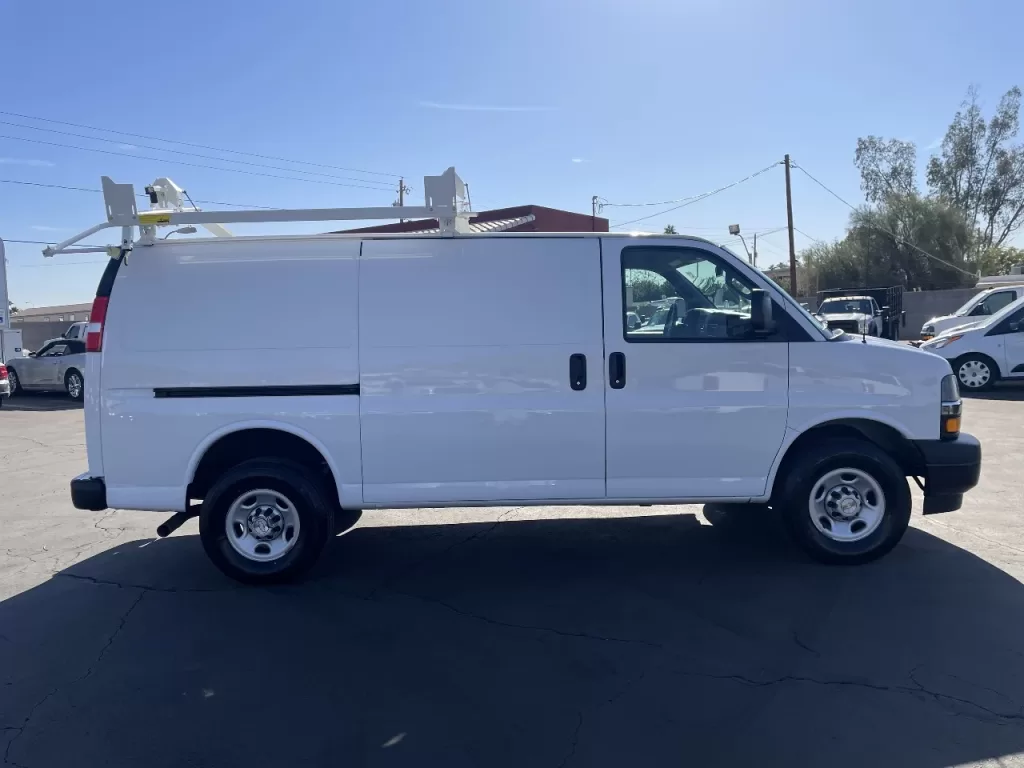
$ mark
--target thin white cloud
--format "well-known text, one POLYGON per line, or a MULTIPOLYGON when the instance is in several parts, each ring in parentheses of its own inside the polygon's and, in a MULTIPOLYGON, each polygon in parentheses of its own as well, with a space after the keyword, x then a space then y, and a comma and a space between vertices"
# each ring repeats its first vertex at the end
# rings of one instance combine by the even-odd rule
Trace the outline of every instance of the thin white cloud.
POLYGON ((45 160, 25 158, 0 157, 0 165, 19 165, 35 167, 54 167, 55 163, 45 160))
POLYGON ((590 160, 583 158, 579 158, 575 157, 571 159, 571 163, 577 164, 588 163, 591 161, 590 160))
POLYGON ((927 144, 926 150, 933 150, 939 148, 942 144, 944 137, 940 136, 934 140, 928 145, 927 144))
POLYGON ((46 232, 53 232, 64 231, 65 228, 49 226, 47 225, 32 225, 30 228, 37 231, 46 232))
POLYGON ((136 145, 128 143, 124 143, 118 145, 120 149, 131 151, 138 149, 136 145))
POLYGON ((486 112, 533 112, 552 111, 551 107, 531 105, 499 105, 465 104, 442 103, 430 101, 419 101, 418 105, 424 108, 457 111, 486 112))

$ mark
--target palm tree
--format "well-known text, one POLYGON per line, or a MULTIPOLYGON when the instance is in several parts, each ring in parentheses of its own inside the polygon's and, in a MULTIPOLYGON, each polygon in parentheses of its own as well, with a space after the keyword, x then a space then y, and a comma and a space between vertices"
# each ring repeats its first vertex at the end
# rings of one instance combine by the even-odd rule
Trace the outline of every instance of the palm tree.
POLYGON ((674 235, 678 234, 677 230, 675 229, 674 225, 669 224, 665 226, 663 233, 667 235, 674 235))

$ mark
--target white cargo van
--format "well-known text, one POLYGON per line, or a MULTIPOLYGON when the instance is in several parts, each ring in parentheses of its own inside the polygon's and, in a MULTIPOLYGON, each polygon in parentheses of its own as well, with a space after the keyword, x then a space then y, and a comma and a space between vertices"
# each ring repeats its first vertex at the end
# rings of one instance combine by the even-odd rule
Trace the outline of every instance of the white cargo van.
POLYGON ((737 503, 779 510, 799 544, 820 561, 857 564, 883 555, 902 538, 912 509, 907 477, 921 479, 925 514, 955 510, 979 478, 979 441, 960 431, 960 397, 948 363, 937 356, 883 340, 827 331, 774 283, 728 250, 694 237, 606 234, 472 234, 442 215, 441 233, 417 235, 346 235, 160 240, 150 236, 147 221, 172 224, 255 219, 173 212, 137 215, 143 235, 133 242, 125 229, 99 285, 89 327, 85 411, 89 468, 70 484, 75 507, 175 511, 162 533, 177 527, 198 505, 202 545, 219 568, 242 581, 265 582, 296 576, 315 562, 341 516, 360 510, 481 505, 737 503), (654 280, 674 299, 657 334, 630 321, 629 285, 654 280), (451 322, 453 305, 471 322, 451 322), (263 332, 247 332, 257 317, 263 332))

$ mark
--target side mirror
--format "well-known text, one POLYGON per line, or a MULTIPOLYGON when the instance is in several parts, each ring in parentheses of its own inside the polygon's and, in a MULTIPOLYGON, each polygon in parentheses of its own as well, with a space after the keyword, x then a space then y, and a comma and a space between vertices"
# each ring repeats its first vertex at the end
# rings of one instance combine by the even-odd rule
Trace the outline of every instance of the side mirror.
POLYGON ((751 322, 754 332, 758 334, 769 334, 775 330, 775 326, 772 315, 772 300, 768 293, 761 289, 753 289, 751 292, 751 322))

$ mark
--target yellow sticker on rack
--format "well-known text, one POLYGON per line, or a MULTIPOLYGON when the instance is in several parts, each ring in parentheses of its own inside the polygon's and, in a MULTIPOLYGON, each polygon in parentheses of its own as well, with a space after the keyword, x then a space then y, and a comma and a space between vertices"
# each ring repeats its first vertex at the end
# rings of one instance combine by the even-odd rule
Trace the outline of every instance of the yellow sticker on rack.
POLYGON ((171 219, 170 214, 164 213, 140 213, 138 217, 140 224, 170 224, 171 219))

